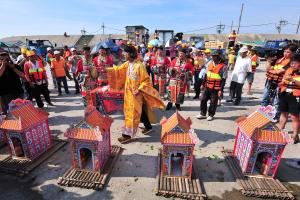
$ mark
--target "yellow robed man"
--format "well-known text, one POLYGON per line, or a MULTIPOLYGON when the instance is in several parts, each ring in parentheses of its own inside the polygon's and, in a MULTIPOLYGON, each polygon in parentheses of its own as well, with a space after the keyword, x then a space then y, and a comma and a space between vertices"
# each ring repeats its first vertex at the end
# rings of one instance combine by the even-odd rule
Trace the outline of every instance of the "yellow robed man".
POLYGON ((120 66, 116 66, 112 68, 107 68, 108 77, 114 77, 115 82, 113 83, 113 87, 119 89, 124 88, 124 107, 125 125, 122 130, 122 136, 118 139, 120 143, 128 143, 135 135, 137 131, 140 121, 144 122, 145 128, 142 132, 146 134, 152 130, 151 121, 156 118, 153 112, 152 113, 153 108, 165 109, 165 105, 161 99, 159 93, 153 88, 151 80, 147 72, 145 67, 139 59, 136 50, 133 46, 126 46, 124 50, 126 59, 127 61, 120 66))

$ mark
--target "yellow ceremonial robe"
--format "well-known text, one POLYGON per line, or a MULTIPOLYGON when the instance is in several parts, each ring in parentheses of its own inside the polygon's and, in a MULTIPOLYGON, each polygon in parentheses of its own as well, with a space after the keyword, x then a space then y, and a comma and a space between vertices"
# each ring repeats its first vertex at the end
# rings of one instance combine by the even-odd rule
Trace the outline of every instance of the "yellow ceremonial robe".
POLYGON ((135 60, 133 63, 125 62, 120 66, 116 66, 112 68, 107 68, 108 76, 115 78, 114 87, 119 89, 124 87, 124 106, 125 126, 123 127, 122 134, 133 136, 136 134, 140 120, 142 109, 143 104, 147 106, 147 114, 151 123, 155 119, 155 115, 152 108, 164 109, 165 105, 161 99, 159 93, 153 88, 152 83, 144 65, 139 60, 135 60))

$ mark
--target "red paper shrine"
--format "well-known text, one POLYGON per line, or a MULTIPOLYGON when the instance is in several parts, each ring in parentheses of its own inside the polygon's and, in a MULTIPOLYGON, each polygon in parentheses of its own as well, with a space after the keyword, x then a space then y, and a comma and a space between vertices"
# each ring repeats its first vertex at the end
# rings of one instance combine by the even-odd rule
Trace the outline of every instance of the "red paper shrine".
POLYGON ((39 156, 50 148, 52 144, 52 140, 49 128, 48 121, 48 113, 38 108, 35 108, 29 100, 16 99, 9 104, 9 108, 8 113, 6 117, 0 121, 0 132, 2 131, 6 138, 11 155, 14 157, 24 158, 32 160, 36 159, 39 156))
POLYGON ((191 178, 192 170, 192 165, 194 156, 193 154, 194 146, 196 142, 193 135, 193 129, 190 128, 192 123, 191 118, 185 119, 176 111, 169 119, 163 118, 160 123, 162 126, 161 138, 161 142, 163 146, 162 155, 162 165, 161 167, 163 176, 184 177, 191 178))
POLYGON ((272 117, 270 113, 272 112, 272 108, 268 106, 269 107, 262 107, 247 117, 243 116, 237 119, 236 122, 238 126, 234 148, 234 156, 236 156, 239 162, 239 164, 244 174, 249 175, 261 175, 270 177, 274 176, 279 165, 282 154, 287 143, 287 138, 285 133, 279 130, 275 123, 272 122, 272 117))
POLYGON ((111 146, 110 131, 110 127, 113 121, 111 118, 103 115, 92 106, 88 106, 85 112, 84 119, 78 124, 74 127, 68 129, 66 133, 71 145, 73 167, 76 168, 93 170, 98 171, 102 171, 107 161, 111 155, 111 146))

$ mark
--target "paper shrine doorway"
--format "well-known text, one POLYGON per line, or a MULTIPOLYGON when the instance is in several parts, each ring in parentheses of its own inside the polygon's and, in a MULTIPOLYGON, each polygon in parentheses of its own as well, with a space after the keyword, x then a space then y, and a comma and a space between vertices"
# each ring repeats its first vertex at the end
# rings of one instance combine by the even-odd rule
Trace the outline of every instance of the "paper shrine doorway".
POLYGON ((11 137, 10 139, 11 139, 13 147, 15 154, 16 157, 25 157, 24 151, 21 140, 19 138, 15 137, 11 137))
POLYGON ((171 174, 169 175, 174 176, 182 176, 183 174, 184 159, 184 155, 181 153, 172 153, 170 158, 171 174))
POLYGON ((256 161, 254 167, 254 173, 263 175, 267 175, 269 167, 270 167, 272 161, 272 157, 271 153, 267 152, 260 152, 257 156, 256 161))
POLYGON ((93 170, 94 169, 93 164, 93 158, 92 151, 90 149, 86 148, 81 148, 79 151, 80 156, 78 157, 80 157, 79 161, 79 165, 81 169, 93 170))

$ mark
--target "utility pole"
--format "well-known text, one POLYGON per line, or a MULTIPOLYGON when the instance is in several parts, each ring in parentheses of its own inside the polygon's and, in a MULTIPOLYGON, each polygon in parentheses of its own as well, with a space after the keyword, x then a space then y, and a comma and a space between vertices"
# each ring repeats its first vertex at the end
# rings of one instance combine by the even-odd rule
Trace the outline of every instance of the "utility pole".
POLYGON ((216 31, 219 35, 220 34, 224 31, 225 27, 225 25, 223 24, 221 24, 221 21, 219 25, 217 25, 217 27, 216 31))
POLYGON ((104 22, 103 22, 101 27, 102 29, 102 33, 104 36, 105 31, 104 33, 105 25, 104 27, 104 22))
POLYGON ((233 20, 231 24, 230 32, 232 32, 233 28, 233 20))
POLYGON ((299 30, 300 24, 300 18, 299 16, 298 26, 297 27, 296 33, 297 35, 299 30))
POLYGON ((288 22, 288 21, 282 19, 278 22, 280 23, 276 26, 276 30, 277 29, 279 34, 281 34, 282 28, 289 23, 288 22))
POLYGON ((83 28, 81 31, 81 33, 83 38, 83 42, 84 42, 83 46, 84 46, 88 45, 86 44, 87 42, 86 41, 86 36, 85 38, 86 32, 86 31, 84 27, 83 28))
POLYGON ((242 3, 241 12, 240 11, 239 21, 238 25, 237 34, 239 34, 239 30, 240 28, 241 22, 243 11, 244 3, 242 3))

